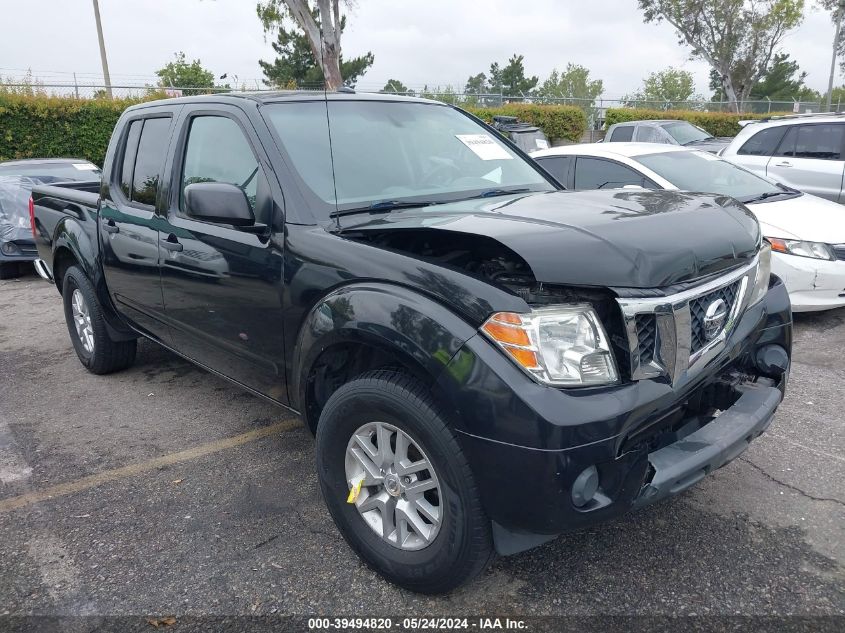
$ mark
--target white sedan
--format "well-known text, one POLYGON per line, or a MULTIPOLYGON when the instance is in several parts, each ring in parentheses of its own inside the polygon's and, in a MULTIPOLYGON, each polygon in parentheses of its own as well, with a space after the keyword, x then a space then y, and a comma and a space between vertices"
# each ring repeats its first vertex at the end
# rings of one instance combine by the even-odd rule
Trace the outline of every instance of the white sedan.
POLYGON ((642 143, 568 145, 535 152, 530 155, 568 189, 664 189, 714 193, 730 196, 746 204, 759 220, 764 236, 772 244, 774 273, 783 279, 791 298, 793 311, 816 311, 845 306, 845 209, 842 205, 774 183, 709 153, 677 147, 642 143))

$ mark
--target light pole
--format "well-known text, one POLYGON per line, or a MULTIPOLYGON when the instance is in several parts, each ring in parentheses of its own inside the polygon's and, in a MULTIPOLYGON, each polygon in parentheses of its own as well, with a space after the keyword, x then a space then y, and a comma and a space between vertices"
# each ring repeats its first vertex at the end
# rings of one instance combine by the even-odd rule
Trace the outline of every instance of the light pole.
POLYGON ((826 109, 828 112, 831 110, 832 94, 833 85, 836 61, 838 52, 841 29, 842 17, 845 10, 845 0, 840 0, 836 8, 836 24, 829 78, 827 94, 827 102, 826 109))
POLYGON ((105 85, 107 95, 109 99, 113 98, 112 90, 106 54, 102 28, 99 9, 98 0, 93 0, 94 11, 101 59, 105 85))

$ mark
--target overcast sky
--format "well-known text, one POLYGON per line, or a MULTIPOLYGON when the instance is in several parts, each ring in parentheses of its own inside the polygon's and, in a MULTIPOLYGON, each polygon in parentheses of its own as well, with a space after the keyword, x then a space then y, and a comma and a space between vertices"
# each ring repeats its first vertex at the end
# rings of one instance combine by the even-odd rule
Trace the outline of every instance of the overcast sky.
MULTIPOLYGON (((673 65, 693 72, 698 93, 708 95, 708 66, 702 62, 689 60, 689 49, 679 46, 672 28, 667 25, 643 24, 636 0, 483 0, 357 0, 350 13, 342 47, 348 57, 370 51, 375 55, 375 63, 358 84, 359 89, 380 89, 389 78, 397 78, 412 88, 451 84, 460 91, 469 75, 488 70, 491 61, 505 62, 514 53, 524 54, 527 73, 544 78, 554 67, 563 68, 569 62, 585 65, 594 77, 604 80, 604 96, 611 99, 635 91, 649 72, 673 65)), ((197 58, 217 75, 227 73, 253 85, 262 78, 258 59, 272 59, 273 53, 256 16, 254 0, 99 0, 113 84, 154 82, 154 71, 172 59, 173 52, 183 50, 190 59, 197 58)), ((84 82, 102 81, 91 0, 0 0, 0 76, 21 76, 28 68, 45 83, 72 81, 73 71, 84 82)), ((784 40, 783 47, 809 74, 806 84, 823 92, 826 88, 833 31, 828 15, 808 9, 803 25, 784 40)))

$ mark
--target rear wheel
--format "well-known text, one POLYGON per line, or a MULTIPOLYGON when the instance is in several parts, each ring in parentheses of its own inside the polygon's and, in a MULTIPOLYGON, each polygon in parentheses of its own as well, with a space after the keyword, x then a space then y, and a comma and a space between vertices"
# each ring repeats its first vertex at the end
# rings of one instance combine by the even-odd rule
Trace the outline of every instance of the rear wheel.
POLYGON ((317 428, 317 460, 320 483, 324 499, 344 538, 366 563, 394 583, 411 590, 426 593, 444 593, 472 579, 486 567, 493 553, 490 523, 483 510, 471 470, 453 434, 427 388, 415 379, 395 371, 371 371, 339 388, 326 403, 317 428))
POLYGON ((63 282, 63 298, 66 320, 70 337, 80 361, 93 374, 107 374, 127 368, 134 362, 137 346, 136 340, 122 341, 113 341, 106 326, 102 309, 97 299, 93 286, 79 267, 72 266, 66 271, 63 282))

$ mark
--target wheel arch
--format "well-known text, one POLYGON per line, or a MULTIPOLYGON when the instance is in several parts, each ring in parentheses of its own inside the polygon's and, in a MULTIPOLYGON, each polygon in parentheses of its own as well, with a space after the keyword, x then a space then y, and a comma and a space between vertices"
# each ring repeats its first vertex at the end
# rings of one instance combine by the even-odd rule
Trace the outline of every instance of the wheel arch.
POLYGON ((332 393, 341 385, 367 371, 388 367, 399 368, 434 389, 440 374, 464 343, 477 332, 473 327, 441 304, 411 289, 390 284, 372 283, 346 286, 333 292, 317 302, 302 324, 295 348, 290 394, 310 430, 315 433, 322 408, 332 393))

